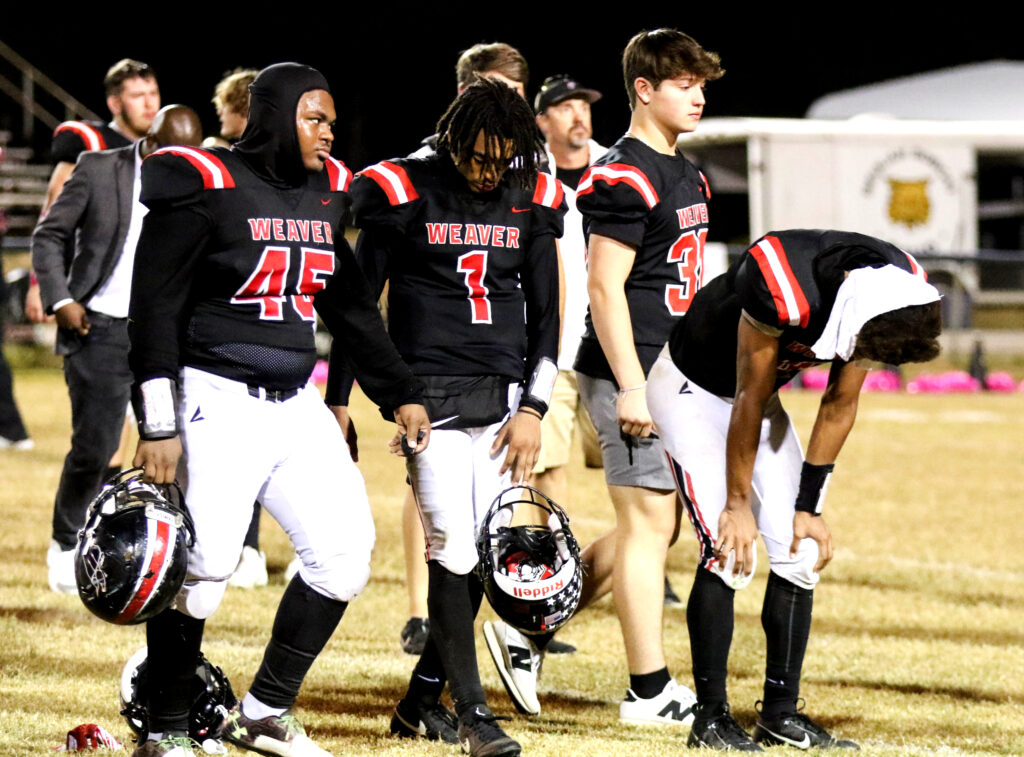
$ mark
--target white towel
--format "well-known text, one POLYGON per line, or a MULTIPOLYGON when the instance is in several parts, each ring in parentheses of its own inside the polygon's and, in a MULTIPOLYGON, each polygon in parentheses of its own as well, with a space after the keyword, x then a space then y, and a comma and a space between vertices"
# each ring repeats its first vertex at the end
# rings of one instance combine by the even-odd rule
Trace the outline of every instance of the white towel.
POLYGON ((876 316, 906 307, 926 304, 941 299, 938 290, 921 277, 905 271, 893 265, 877 268, 862 268, 851 271, 840 288, 823 333, 812 348, 816 357, 823 360, 831 360, 837 357, 848 361, 855 350, 858 334, 865 323, 876 316))

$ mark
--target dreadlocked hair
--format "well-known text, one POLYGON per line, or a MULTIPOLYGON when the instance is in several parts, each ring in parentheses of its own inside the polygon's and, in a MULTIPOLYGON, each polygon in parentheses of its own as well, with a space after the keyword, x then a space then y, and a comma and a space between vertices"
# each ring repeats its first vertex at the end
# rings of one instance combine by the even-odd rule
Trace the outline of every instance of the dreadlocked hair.
POLYGON ((436 132, 440 135, 437 144, 437 152, 448 154, 457 165, 465 163, 473 157, 475 143, 480 132, 484 133, 488 162, 508 165, 509 160, 501 151, 501 145, 511 144, 514 156, 506 174, 515 186, 528 189, 534 185, 538 168, 538 156, 543 153, 543 137, 536 123, 532 109, 517 92, 503 83, 479 76, 476 81, 464 90, 449 106, 438 122, 436 132))

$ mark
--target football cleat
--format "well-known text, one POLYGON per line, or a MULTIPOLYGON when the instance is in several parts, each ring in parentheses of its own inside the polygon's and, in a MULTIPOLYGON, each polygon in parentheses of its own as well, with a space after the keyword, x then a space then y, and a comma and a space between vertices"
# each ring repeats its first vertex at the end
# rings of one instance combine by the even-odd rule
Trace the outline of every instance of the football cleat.
POLYGON ((304 729, 297 719, 287 712, 279 716, 270 716, 256 721, 245 716, 240 705, 236 705, 228 714, 221 726, 218 735, 222 739, 240 747, 263 755, 285 757, 331 757, 330 753, 317 746, 305 733, 304 729))
POLYGON ((430 632, 430 623, 429 618, 424 618, 410 617, 401 632, 400 637, 401 646, 404 652, 411 655, 422 655, 430 632))
POLYGON ((440 740, 452 744, 459 743, 457 732, 458 723, 454 714, 438 701, 427 708, 404 699, 397 704, 390 725, 390 732, 394 735, 405 738, 425 738, 432 741, 440 740))
POLYGON ((509 736, 497 725, 497 721, 506 719, 494 715, 486 705, 476 705, 459 719, 458 730, 458 738, 463 752, 473 757, 515 757, 521 754, 521 745, 509 736))
POLYGON ((687 743, 689 748, 704 748, 725 751, 763 752, 762 748, 752 740, 750 736, 731 716, 728 705, 725 705, 715 713, 705 717, 700 705, 696 706, 696 713, 687 743))
POLYGON ((543 653, 539 651, 531 639, 504 621, 485 621, 483 628, 486 643, 498 673, 507 692, 518 711, 526 715, 538 715, 541 709, 537 696, 537 685, 543 661, 543 653))
POLYGON ((157 741, 146 740, 139 743, 133 752, 131 757, 195 757, 196 752, 200 747, 196 742, 184 735, 168 735, 157 741))
MULTIPOLYGON (((835 738, 808 716, 798 711, 774 720, 769 720, 759 717, 753 733, 753 741, 766 746, 789 746, 801 749, 817 748, 834 749, 861 749, 858 744, 850 740, 835 738)), ((754 707, 760 711, 760 701, 754 707)))
POLYGON ((631 689, 627 691, 626 697, 620 704, 620 721, 630 724, 641 725, 669 725, 684 726, 693 724, 696 699, 694 693, 687 687, 679 684, 672 678, 659 694, 654 697, 646 699, 638 697, 631 689))

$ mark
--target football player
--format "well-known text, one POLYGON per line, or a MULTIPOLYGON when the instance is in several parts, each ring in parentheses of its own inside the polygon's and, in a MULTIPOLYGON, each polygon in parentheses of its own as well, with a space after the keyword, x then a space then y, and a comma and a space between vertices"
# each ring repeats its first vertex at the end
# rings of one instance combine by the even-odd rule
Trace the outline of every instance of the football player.
MULTIPOLYGON (((565 202, 560 182, 535 170, 541 140, 528 103, 507 85, 484 78, 463 90, 439 121, 437 151, 427 157, 385 161, 361 171, 352 186, 355 225, 362 230, 355 254, 377 292, 389 281, 389 331, 400 353, 427 386, 427 410, 435 424, 428 452, 406 456, 408 474, 425 529, 430 629, 427 645, 414 670, 407 694, 397 705, 391 724, 392 733, 461 742, 471 755, 518 755, 521 746, 503 732, 487 705, 477 666, 473 623, 481 601, 481 588, 475 576, 477 531, 493 499, 512 482, 525 481, 537 460, 541 423, 557 372, 559 286, 556 241, 561 234, 565 202), (438 700, 448 680, 458 721, 438 700)), ((343 395, 327 401, 345 403, 343 395)))
POLYGON ((429 424, 421 402, 422 388, 389 342, 373 297, 342 235, 351 172, 330 154, 336 110, 325 78, 317 70, 291 62, 266 67, 252 83, 249 125, 244 138, 231 149, 168 148, 153 154, 143 166, 142 200, 149 208, 138 249, 130 312, 131 361, 140 438, 134 465, 144 467, 146 479, 158 483, 180 479, 196 529, 187 580, 170 608, 146 623, 149 660, 148 740, 135 749, 135 757, 192 755, 192 745, 185 740, 193 666, 184 662, 198 659, 205 620, 217 608, 236 563, 256 498, 290 535, 303 566, 285 589, 261 667, 241 703, 226 718, 219 736, 245 749, 294 757, 325 755, 289 713, 304 678, 348 605, 367 582, 374 530, 363 481, 349 455, 342 432, 309 379, 316 357, 312 327, 320 314, 370 397, 395 418, 418 452, 428 442, 429 424))
POLYGON ((871 363, 899 364, 933 359, 939 352, 939 294, 912 257, 891 244, 859 234, 834 231, 794 230, 770 233, 753 244, 729 270, 698 292, 651 372, 646 392, 654 421, 670 457, 677 489, 697 534, 701 558, 686 610, 698 702, 688 745, 724 750, 761 751, 759 744, 799 747, 858 748, 854 742, 835 738, 798 708, 799 683, 811 622, 813 590, 833 554, 832 537, 821 512, 827 486, 837 456, 854 422, 860 389, 871 363), (769 557, 770 571, 761 617, 768 645, 764 689, 753 739, 731 718, 726 692, 727 663, 733 628, 733 595, 753 577, 756 534, 760 533, 769 557), (791 423, 780 403, 778 389, 804 368, 829 361, 833 363, 804 458, 791 423))

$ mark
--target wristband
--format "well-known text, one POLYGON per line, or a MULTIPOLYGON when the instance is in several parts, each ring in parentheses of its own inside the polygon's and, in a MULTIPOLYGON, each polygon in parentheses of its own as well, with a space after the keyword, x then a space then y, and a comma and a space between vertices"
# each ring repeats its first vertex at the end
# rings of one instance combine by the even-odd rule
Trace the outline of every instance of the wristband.
POLYGON ((526 412, 531 415, 532 415, 542 421, 543 416, 535 407, 525 406, 521 405, 521 406, 517 408, 517 412, 526 412))
POLYGON ((805 462, 802 467, 798 493, 795 505, 795 511, 805 512, 815 515, 821 515, 828 484, 835 464, 815 465, 805 462))
POLYGON ((535 407, 539 410, 542 405, 545 412, 550 401, 554 385, 558 375, 558 368, 556 363, 548 358, 542 356, 538 361, 530 377, 525 386, 524 397, 533 401, 535 407))
POLYGON ((635 391, 642 390, 646 388, 646 381, 643 384, 631 387, 620 388, 618 391, 619 396, 622 396, 629 392, 635 391))
POLYGON ((175 384, 171 378, 153 378, 142 382, 133 394, 133 403, 138 423, 138 428, 141 440, 149 441, 170 438, 178 434, 175 404, 175 384))

